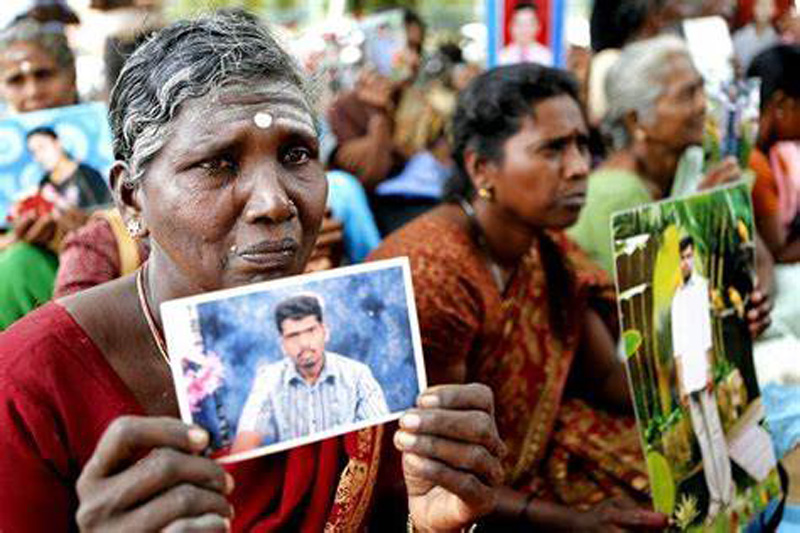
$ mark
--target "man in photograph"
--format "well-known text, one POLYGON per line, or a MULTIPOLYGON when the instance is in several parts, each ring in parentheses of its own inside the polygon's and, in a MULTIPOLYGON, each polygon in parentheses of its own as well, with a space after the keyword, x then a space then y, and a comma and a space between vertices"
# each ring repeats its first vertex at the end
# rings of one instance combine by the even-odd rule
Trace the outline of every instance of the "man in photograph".
POLYGON ((694 271, 695 248, 693 238, 687 235, 679 243, 681 282, 673 298, 671 306, 671 320, 673 351, 677 374, 678 387, 682 405, 688 407, 694 432, 701 451, 704 475, 709 495, 709 505, 706 519, 709 524, 718 513, 732 502, 734 489, 726 439, 721 424, 717 405, 713 390, 712 359, 712 337, 708 281, 694 271))
POLYGON ((325 349, 329 336, 329 331, 323 320, 322 304, 316 295, 302 294, 280 302, 275 309, 275 323, 281 338, 281 346, 285 357, 281 361, 263 366, 257 370, 253 386, 241 415, 232 453, 237 453, 267 444, 271 444, 366 420, 371 420, 390 413, 381 387, 365 364, 325 349))
POLYGON ((108 204, 112 201, 110 190, 100 174, 91 166, 75 161, 64 148, 56 132, 49 127, 38 127, 27 133, 27 145, 35 161, 44 169, 45 173, 40 183, 40 190, 49 195, 51 201, 57 199, 54 203, 63 208, 88 208, 108 204))

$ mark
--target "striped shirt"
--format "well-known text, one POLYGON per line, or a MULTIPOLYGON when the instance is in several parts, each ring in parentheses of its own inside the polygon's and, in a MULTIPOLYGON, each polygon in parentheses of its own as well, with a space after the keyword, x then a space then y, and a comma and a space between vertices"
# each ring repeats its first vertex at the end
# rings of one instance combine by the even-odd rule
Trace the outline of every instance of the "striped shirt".
POLYGON ((364 364, 332 352, 325 352, 325 362, 318 380, 312 385, 308 384, 297 371, 293 362, 287 357, 281 361, 260 367, 239 421, 238 431, 252 431, 262 435, 262 444, 267 445, 360 421, 369 420, 390 413, 383 392, 368 367, 364 364))

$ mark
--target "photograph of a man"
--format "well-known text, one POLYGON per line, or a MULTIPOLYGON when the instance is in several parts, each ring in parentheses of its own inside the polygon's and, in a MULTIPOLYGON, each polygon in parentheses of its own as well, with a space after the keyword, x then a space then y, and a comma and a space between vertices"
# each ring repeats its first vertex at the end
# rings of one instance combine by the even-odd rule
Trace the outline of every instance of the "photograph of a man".
POLYGON ((671 302, 671 328, 674 358, 676 366, 678 386, 681 403, 689 409, 692 426, 701 451, 704 475, 709 495, 709 504, 706 517, 707 523, 711 523, 716 515, 733 501, 734 491, 728 450, 713 389, 712 358, 713 347, 708 282, 694 270, 695 247, 692 236, 686 236, 679 242, 681 282, 671 302))
POLYGON ((264 445, 310 435, 339 426, 376 418, 389 413, 383 390, 367 365, 325 349, 331 335, 323 320, 323 311, 320 299, 313 294, 301 294, 281 301, 275 308, 275 324, 279 333, 284 357, 281 361, 262 366, 257 370, 253 385, 241 415, 232 453, 242 452, 264 445))
POLYGON ((53 129, 46 127, 38 127, 27 133, 27 146, 33 158, 43 169, 45 173, 39 185, 39 189, 52 188, 63 202, 62 208, 86 208, 110 203, 112 199, 109 189, 99 172, 90 166, 74 160, 64 148, 57 134, 53 129))

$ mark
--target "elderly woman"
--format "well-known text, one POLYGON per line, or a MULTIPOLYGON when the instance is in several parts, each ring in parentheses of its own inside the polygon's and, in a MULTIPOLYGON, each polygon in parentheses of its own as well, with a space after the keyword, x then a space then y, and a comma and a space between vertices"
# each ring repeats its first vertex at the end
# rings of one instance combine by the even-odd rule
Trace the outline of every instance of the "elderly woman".
MULTIPOLYGON (((169 299, 300 273, 310 256, 324 212, 327 183, 317 157, 317 132, 307 85, 295 65, 266 30, 248 17, 223 15, 175 24, 158 33, 128 59, 110 101, 116 160, 111 176, 116 201, 132 235, 151 240, 150 258, 138 273, 51 303, 25 317, 0 336, 0 484, 0 530, 9 531, 97 530, 102 531, 196 531, 233 529, 244 530, 350 531, 363 528, 378 467, 380 428, 374 428, 256 460, 223 466, 201 455, 209 440, 204 430, 181 423, 163 341, 159 304, 169 299)), ((429 389, 420 397, 419 407, 402 418, 404 435, 417 443, 403 458, 411 525, 426 531, 459 530, 495 507, 493 486, 502 475, 498 455, 503 451, 492 419, 492 396, 485 386, 453 386, 429 389)))
MULTIPOLYGON (((23 20, 0 32, 0 96, 7 103, 9 112, 13 114, 77 104, 77 92, 75 82, 75 60, 63 33, 50 31, 35 21, 23 20)), ((76 206, 58 215, 37 216, 32 214, 22 216, 15 220, 13 230, 2 240, 0 256, 0 330, 51 298, 58 263, 57 254, 61 237, 84 222, 87 216, 76 206)), ((92 182, 81 174, 74 162, 60 163, 48 179, 59 188, 64 189, 80 182, 79 188, 98 191, 93 200, 100 203, 110 201, 110 194, 104 182, 95 176, 92 182)))
MULTIPOLYGON (((623 368, 614 358, 614 291, 607 279, 561 231, 575 221, 583 204, 589 167, 588 132, 575 81, 565 72, 534 65, 518 65, 491 70, 477 78, 461 95, 453 121, 454 155, 458 171, 451 201, 420 217, 388 238, 373 256, 377 258, 406 255, 410 258, 428 374, 433 383, 482 381, 495 391, 498 426, 509 451, 506 460, 506 487, 497 491, 499 505, 494 517, 504 525, 538 524, 545 530, 583 531, 607 528, 665 527, 665 517, 635 507, 646 500, 647 479, 632 417, 611 414, 632 412, 623 368)), ((396 439, 402 447, 404 436, 401 431, 396 439)))
MULTIPOLYGON (((613 151, 603 165, 590 176, 586 205, 570 234, 595 262, 608 272, 613 272, 613 259, 609 221, 612 213, 668 197, 672 192, 681 159, 690 147, 700 145, 703 137, 706 104, 703 79, 694 67, 685 43, 677 37, 663 36, 637 42, 626 47, 606 78, 607 113, 605 121, 613 143, 613 151)), ((727 160, 711 172, 702 185, 707 186, 735 178, 739 173, 735 161, 727 160)))

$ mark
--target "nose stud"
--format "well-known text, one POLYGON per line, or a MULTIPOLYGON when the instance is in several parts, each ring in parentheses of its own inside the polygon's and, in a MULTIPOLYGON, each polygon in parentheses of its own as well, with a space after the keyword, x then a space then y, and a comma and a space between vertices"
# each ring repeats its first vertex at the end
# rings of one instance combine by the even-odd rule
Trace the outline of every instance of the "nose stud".
POLYGON ((254 122, 256 126, 262 129, 268 129, 273 123, 274 119, 272 115, 268 112, 264 111, 260 111, 255 114, 254 118, 254 122))

